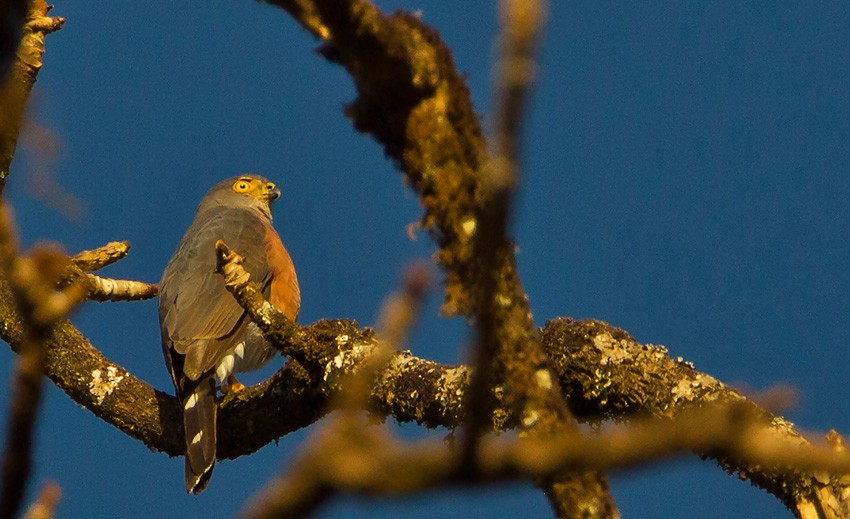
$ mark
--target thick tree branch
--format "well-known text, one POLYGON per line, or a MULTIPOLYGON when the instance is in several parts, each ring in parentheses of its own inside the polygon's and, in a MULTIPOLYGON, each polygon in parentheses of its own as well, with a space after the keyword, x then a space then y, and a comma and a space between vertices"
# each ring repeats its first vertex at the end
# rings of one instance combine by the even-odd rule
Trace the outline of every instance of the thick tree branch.
MULTIPOLYGON (((730 402, 745 401, 768 417, 772 427, 790 443, 807 444, 807 440, 795 429, 793 424, 779 416, 773 416, 740 393, 707 374, 698 372, 691 363, 672 358, 663 346, 643 345, 634 340, 627 332, 597 320, 575 321, 559 317, 546 323, 543 336, 546 348, 552 358, 566 396, 575 412, 585 420, 597 420, 647 414, 662 417, 674 417, 685 409, 713 402, 730 402)), ((742 460, 700 451, 701 456, 715 459, 729 473, 738 473, 739 478, 746 480, 780 498, 789 509, 796 510, 796 504, 802 500, 815 501, 827 506, 826 501, 838 502, 843 489, 849 488, 847 482, 803 472, 793 473, 765 466, 750 466, 742 460)))
POLYGON ((25 22, 29 4, 28 0, 8 0, 0 5, 0 85, 4 82, 7 74, 15 57, 20 40, 22 28, 25 22))
MULTIPOLYGON (((358 98, 347 111, 357 129, 372 134, 384 147, 385 153, 396 161, 419 196, 426 212, 422 222, 440 246, 436 258, 447 273, 444 312, 474 316, 479 320, 485 349, 499 347, 499 356, 483 350, 479 358, 495 357, 496 370, 508 391, 500 391, 501 407, 508 411, 499 417, 501 428, 521 427, 554 433, 571 419, 554 382, 547 372, 547 360, 539 344, 514 261, 513 248, 505 233, 505 229, 517 147, 508 145, 512 138, 497 139, 496 159, 488 162, 486 148, 465 84, 455 68, 450 52, 434 31, 404 12, 386 16, 367 0, 351 0, 346 2, 269 0, 289 12, 310 31, 325 42, 324 55, 345 67, 358 89, 358 98), (506 185, 501 187, 489 181, 506 177, 506 185)), ((508 61, 532 59, 536 17, 510 15, 506 38, 513 42, 505 46, 508 61)), ((507 74, 504 119, 498 129, 516 133, 526 76, 507 74)), ((484 371, 473 409, 481 409, 473 421, 465 456, 469 462, 481 422, 490 421, 485 391, 500 386, 484 371)), ((586 485, 598 491, 606 486, 596 474, 586 485)), ((613 503, 609 498, 606 503, 591 508, 613 510, 613 503)))
POLYGON ((447 314, 468 314, 470 307, 469 295, 461 283, 467 276, 472 256, 471 237, 475 230, 476 176, 486 158, 485 143, 465 83, 455 67, 450 52, 435 31, 410 14, 401 12, 386 16, 367 0, 336 1, 332 0, 267 0, 287 11, 324 43, 323 52, 326 58, 344 66, 351 76, 358 91, 358 98, 348 106, 347 113, 357 130, 372 134, 383 146, 387 156, 397 163, 419 196, 425 210, 423 225, 432 234, 440 248, 436 258, 447 274, 444 310, 447 314))
MULTIPOLYGON (((692 406, 711 401, 740 401, 746 398, 711 377, 695 371, 691 365, 671 359, 664 348, 640 345, 624 332, 599 321, 551 320, 543 330, 543 340, 569 401, 583 418, 595 420, 641 412, 668 418, 692 406)), ((274 328, 275 317, 268 326, 269 337, 289 337, 283 342, 284 352, 312 352, 308 359, 313 375, 297 364, 284 369, 268 381, 229 400, 221 411, 220 457, 228 458, 250 453, 282 435, 311 423, 322 416, 327 396, 338 387, 339 380, 366 356, 375 342, 371 330, 359 330, 355 324, 342 321, 322 321, 293 333, 274 328), (230 435, 227 431, 250 430, 251 434, 230 435), (270 414, 269 409, 282 411, 270 414)), ((106 420, 155 449, 174 455, 182 453, 182 440, 175 431, 179 431, 179 411, 173 398, 152 389, 103 357, 69 325, 61 325, 48 345, 47 373, 70 396, 106 420)), ((413 421, 430 426, 457 427, 463 420, 463 401, 470 374, 464 367, 446 367, 402 353, 396 356, 373 390, 373 406, 401 421, 413 421)), ((796 496, 813 496, 819 489, 829 486, 811 475, 748 466, 740 460, 722 459, 725 467, 743 474, 787 503, 793 503, 796 496)), ((20 325, 7 306, 0 331, 13 347, 20 342, 20 325)), ((792 442, 807 443, 788 422, 771 416, 773 427, 792 442)), ((259 306, 248 306, 249 310, 266 309, 274 317, 278 311, 260 302, 259 306)), ((251 316, 264 327, 261 314, 251 316)), ((293 325, 280 315, 286 329, 293 325)))
POLYGON ((316 431, 283 476, 274 479, 252 497, 246 509, 251 517, 308 517, 337 493, 352 490, 348 484, 352 480, 373 479, 375 488, 393 488, 397 482, 381 469, 382 463, 393 464, 401 459, 385 459, 387 444, 398 444, 398 439, 383 425, 369 426, 361 409, 369 408, 373 380, 392 358, 405 339, 419 311, 422 299, 429 283, 427 267, 412 264, 405 275, 402 289, 387 297, 383 305, 378 325, 379 339, 355 372, 348 375, 342 380, 342 389, 336 392, 330 405, 339 411, 316 431), (354 462, 350 464, 347 460, 373 460, 372 463, 354 462))
MULTIPOLYGON (((424 224, 440 244, 438 259, 447 272, 445 312, 469 315, 474 294, 465 283, 474 278, 477 259, 473 253, 480 191, 476 176, 486 161, 483 140, 465 85, 453 65, 450 53, 433 31, 411 15, 401 14, 385 17, 368 2, 352 0, 343 4, 329 0, 276 0, 325 43, 324 56, 342 64, 353 76, 360 97, 347 110, 358 129, 372 133, 405 173, 425 206, 424 224)), ((785 441, 808 444, 789 423, 770 415, 716 380, 670 358, 663 349, 638 344, 624 332, 595 321, 554 320, 543 329, 543 343, 572 408, 584 419, 621 418, 633 411, 664 417, 675 417, 694 406, 715 400, 738 401, 771 421, 771 428, 785 441)), ((301 328, 281 318, 255 293, 252 316, 283 351, 297 359, 267 382, 227 399, 220 414, 219 455, 225 459, 252 452, 278 437, 318 419, 339 382, 375 347, 372 332, 345 321, 323 321, 301 328)), ((64 322, 54 329, 47 342, 45 371, 60 388, 104 420, 155 449, 175 455, 183 452, 179 410, 173 397, 157 391, 101 355, 70 325, 64 322)), ((396 355, 372 391, 372 406, 403 421, 413 420, 431 426, 455 427, 462 424, 470 371, 463 367, 446 367, 403 353, 396 355)), ((738 471, 791 505, 804 499, 822 502, 841 489, 835 479, 751 464, 752 460, 736 452, 694 447, 703 455, 717 457, 727 469, 738 471)), ((18 312, 10 304, 8 283, 0 278, 0 336, 18 352, 24 337, 18 312)), ((528 309, 518 282, 506 281, 513 291, 507 300, 514 309, 528 309)), ((498 400, 493 406, 506 427, 520 413, 498 400)), ((9 162, 15 145, 0 134, 0 167, 8 149, 9 162)), ((512 260, 505 264, 507 277, 516 276, 512 260)), ((0 190, 8 170, 8 164, 0 169, 0 190)))
MULTIPOLYGON (((625 332, 600 321, 557 319, 548 322, 542 333, 546 353, 552 359, 565 396, 585 420, 595 421, 641 414, 674 419, 684 411, 713 402, 746 403, 753 413, 763 416, 787 443, 807 446, 807 440, 794 430, 793 424, 769 413, 712 377, 698 372, 688 363, 670 358, 665 347, 639 344, 625 332)), ((373 404, 377 409, 402 421, 412 421, 429 426, 455 427, 464 421, 463 405, 469 382, 469 371, 463 367, 446 367, 402 353, 395 358, 373 390, 373 404)), ((713 457, 729 472, 736 472, 780 498, 792 511, 801 500, 829 502, 830 486, 839 489, 838 480, 804 473, 791 473, 780 467, 751 466, 742 460, 711 452, 699 452, 702 456, 713 457)), ((243 289, 250 284, 238 265, 234 265, 235 272, 227 286, 268 338, 279 337, 272 322, 283 318, 285 327, 291 326, 274 307, 263 301, 256 286, 252 292, 243 289)), ((334 366, 346 372, 367 356, 374 343, 371 338, 350 340, 353 336, 346 334, 344 341, 337 340, 327 348, 343 345, 333 359, 320 361, 317 366, 334 366)), ((324 380, 339 380, 326 369, 318 375, 324 380)), ((287 351, 299 351, 298 345, 289 345, 287 351)), ((310 346, 311 351, 321 351, 322 347, 310 346)), ((497 415, 507 411, 497 408, 497 415)))
MULTIPOLYGON (((619 419, 639 413, 671 418, 691 407, 714 401, 747 401, 744 396, 710 376, 696 371, 691 364, 670 358, 664 347, 640 344, 623 331, 600 321, 555 319, 542 328, 543 343, 554 363, 564 394, 582 420, 619 419)), ((329 393, 337 389, 340 379, 367 355, 375 340, 372 332, 349 321, 321 321, 302 328, 282 345, 289 350, 338 352, 328 357, 318 376, 310 375, 300 364, 291 364, 260 385, 242 391, 223 405, 220 417, 219 457, 232 458, 251 453, 284 435, 317 421, 324 413, 329 393)), ((48 341, 45 373, 71 398, 108 423, 156 450, 175 456, 183 453, 180 410, 173 396, 158 391, 101 355, 70 323, 59 324, 48 341)), ((402 422, 414 422, 430 427, 456 427, 463 423, 465 394, 469 381, 469 370, 462 366, 445 366, 401 352, 393 359, 372 390, 372 408, 402 422)), ((836 479, 751 465, 744 460, 722 457, 723 466, 792 505, 802 496, 818 502, 818 491, 841 491, 836 479)), ((0 337, 18 351, 23 336, 19 318, 10 303, 8 284, 0 278, 0 337)), ((808 443, 787 420, 769 415, 771 426, 784 440, 803 445, 808 443)), ((718 459, 713 453, 701 452, 705 456, 718 459)))

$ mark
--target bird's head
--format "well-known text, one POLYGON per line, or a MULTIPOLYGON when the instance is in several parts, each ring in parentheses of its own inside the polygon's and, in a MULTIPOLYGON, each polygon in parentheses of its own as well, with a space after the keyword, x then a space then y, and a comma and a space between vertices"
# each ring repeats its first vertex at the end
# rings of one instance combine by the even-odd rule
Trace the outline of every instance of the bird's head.
POLYGON ((198 209, 198 214, 213 207, 238 207, 255 208, 270 217, 270 204, 281 195, 280 189, 272 182, 260 175, 247 174, 227 179, 217 184, 205 195, 198 209))

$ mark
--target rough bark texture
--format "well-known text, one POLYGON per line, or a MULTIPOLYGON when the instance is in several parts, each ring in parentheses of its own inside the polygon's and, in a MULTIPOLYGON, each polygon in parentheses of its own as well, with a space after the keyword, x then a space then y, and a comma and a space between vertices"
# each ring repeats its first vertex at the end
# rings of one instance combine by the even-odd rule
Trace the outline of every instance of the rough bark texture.
MULTIPOLYGON (((555 319, 542 329, 543 344, 553 361, 566 396, 580 419, 594 421, 604 418, 622 419, 636 413, 671 418, 692 406, 720 400, 743 401, 747 398, 710 376, 695 370, 691 364, 670 358, 665 347, 640 344, 623 331, 600 321, 555 319)), ((269 380, 224 402, 220 416, 219 458, 233 458, 250 453, 288 433, 308 425, 322 417, 329 396, 342 376, 353 371, 374 343, 371 330, 358 328, 353 321, 320 321, 309 326, 282 345, 286 348, 334 351, 321 371, 311 373, 298 364, 290 364, 269 380), (226 432, 240 430, 239 436, 226 432)), ((61 323, 48 343, 46 375, 80 405, 132 437, 142 441, 150 448, 173 456, 182 455, 181 416, 175 397, 157 390, 100 354, 71 324, 61 323)), ((469 370, 463 366, 445 366, 403 352, 397 355, 372 389, 372 408, 401 422, 415 422, 424 426, 454 428, 463 423, 465 394, 469 381, 469 370)), ((768 469, 725 458, 719 461, 726 470, 734 471, 788 504, 838 482, 807 474, 768 469)), ((7 284, 1 281, 0 294, 0 337, 16 350, 22 338, 20 323, 9 304, 7 284)), ((803 444, 808 442, 782 417, 771 417, 773 427, 790 441, 803 444)), ((702 456, 717 459, 711 452, 700 452, 702 456)))
POLYGON ((358 92, 358 98, 347 107, 347 114, 357 130, 371 134, 383 145, 385 154, 397 164, 418 194, 425 211, 422 223, 440 245, 437 260, 447 273, 444 312, 451 315, 468 313, 470 302, 462 283, 472 265, 472 235, 475 229, 475 205, 476 175, 485 160, 485 142, 464 81, 455 68, 451 54, 435 31, 410 14, 401 12, 386 16, 368 1, 337 2, 328 0, 310 1, 273 0, 268 2, 286 10, 324 43, 322 50, 326 58, 343 66, 350 73, 358 92))
MULTIPOLYGON (((366 0, 274 0, 323 42, 323 56, 344 66, 354 80, 359 96, 346 110, 356 129, 373 134, 416 191, 425 210, 422 222, 439 245, 436 259, 446 272, 444 312, 453 315, 475 315, 477 288, 483 274, 491 277, 495 341, 500 344, 488 426, 499 429, 516 427, 556 432, 568 417, 562 398, 582 422, 648 416, 673 419, 692 408, 714 402, 740 402, 770 420, 772 429, 793 444, 808 443, 789 422, 769 414, 735 391, 687 363, 672 359, 664 347, 638 344, 627 333, 600 321, 555 319, 536 331, 516 269, 510 241, 500 236, 490 257, 482 258, 476 235, 489 224, 480 222, 481 206, 490 200, 479 184, 487 158, 484 139, 465 84, 453 65, 451 54, 434 31, 414 16, 401 12, 387 17, 366 0), (550 365, 558 381, 546 379, 550 365), (508 391, 499 383, 519 386, 508 391)), ((226 398, 219 415, 218 457, 231 458, 251 453, 283 435, 321 419, 342 378, 355 370, 376 345, 373 332, 350 321, 323 320, 302 328, 286 320, 246 283, 239 300, 270 339, 293 360, 268 381, 226 398)), ((153 448, 173 456, 183 454, 181 413, 175 398, 154 388, 106 358, 68 322, 57 324, 46 341, 45 374, 74 400, 106 422, 153 448)), ((402 352, 395 356, 371 389, 371 410, 399 421, 452 429, 466 424, 471 371, 465 366, 445 366, 402 352)), ((721 466, 773 494, 801 516, 804 504, 829 517, 830 502, 848 489, 835 478, 755 465, 708 447, 696 454, 718 460, 721 466)), ((559 515, 615 516, 603 476, 591 473, 586 478, 543 481, 559 515), (601 499, 576 500, 577 495, 597 496, 601 499)), ((61 20, 43 17, 30 20, 23 30, 23 45, 4 95, 25 101, 40 66, 44 34, 61 25, 61 20)), ((18 352, 25 335, 6 280, 0 277, 0 337, 18 352)), ((22 102, 0 123, 0 191, 5 183, 23 113, 22 102)), ((110 254, 124 255, 127 251, 116 245, 113 251, 81 259, 77 266, 83 270, 106 263, 110 254)))
MULTIPOLYGON (((359 96, 346 110, 357 130, 370 134, 384 146, 385 154, 396 162, 417 194, 425 210, 422 224, 440 246, 435 258, 446 273, 443 311, 450 315, 475 316, 483 333, 479 348, 491 348, 480 355, 493 365, 482 364, 482 389, 473 391, 474 408, 480 410, 470 421, 471 430, 465 455, 474 471, 474 445, 480 424, 488 421, 493 408, 487 405, 484 388, 498 396, 501 412, 497 418, 500 428, 522 428, 534 434, 553 434, 575 425, 554 381, 541 385, 539 374, 548 371, 548 360, 540 345, 516 268, 512 242, 504 234, 507 205, 495 203, 508 197, 493 193, 486 181, 488 160, 485 142, 466 85, 456 68, 450 52, 435 31, 407 12, 386 16, 368 1, 353 0, 345 3, 318 0, 314 2, 269 1, 289 11, 305 27, 324 42, 324 57, 343 66, 353 79, 359 96)), ((601 476, 592 474, 588 485, 568 485, 594 491, 601 476)))

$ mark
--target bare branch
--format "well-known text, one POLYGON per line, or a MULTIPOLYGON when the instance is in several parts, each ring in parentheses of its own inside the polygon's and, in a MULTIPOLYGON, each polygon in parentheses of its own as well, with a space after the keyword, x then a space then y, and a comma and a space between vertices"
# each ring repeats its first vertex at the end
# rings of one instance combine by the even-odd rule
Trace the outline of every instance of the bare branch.
POLYGON ((42 388, 42 380, 46 359, 45 342, 57 321, 63 318, 84 298, 85 290, 78 284, 72 284, 59 291, 55 289, 68 263, 68 258, 55 246, 42 245, 35 248, 27 258, 18 257, 17 245, 10 214, 5 206, 0 205, 0 268, 10 283, 13 302, 22 318, 25 331, 12 378, 12 391, 2 472, 2 491, 0 495, 0 517, 14 517, 21 505, 30 474, 33 427, 40 403, 42 388))
POLYGON ((116 279, 100 277, 85 271, 85 267, 96 269, 115 262, 126 256, 129 246, 127 242, 120 243, 112 242, 92 251, 83 251, 71 259, 62 279, 61 285, 78 284, 86 288, 86 299, 99 302, 110 301, 139 301, 156 297, 159 292, 159 284, 123 279, 116 279))
POLYGON ((87 298, 93 300, 101 302, 106 301, 118 302, 121 301, 133 301, 149 299, 158 296, 158 284, 151 284, 138 281, 103 278, 86 272, 85 277, 88 282, 88 289, 87 298))
POLYGON ((455 470, 457 453, 451 444, 430 441, 402 444, 385 435, 362 435, 357 438, 369 452, 368 456, 340 448, 341 437, 322 434, 315 441, 314 457, 299 465, 291 477, 273 482, 265 491, 257 495, 245 509, 244 518, 304 517, 326 498, 333 489, 368 495, 396 495, 422 491, 453 483, 482 484, 528 477, 547 478, 556 474, 595 469, 620 469, 693 451, 714 451, 732 454, 753 464, 766 463, 776 467, 794 467, 790 470, 827 468, 836 473, 849 473, 850 457, 846 452, 836 453, 826 446, 817 448, 789 443, 780 435, 772 433, 769 425, 745 403, 727 403, 689 410, 673 420, 655 418, 639 421, 628 427, 612 426, 586 436, 575 432, 559 438, 541 438, 528 440, 484 438, 481 446, 480 471, 470 480, 455 470))
MULTIPOLYGON (((500 404, 510 410, 503 427, 518 427, 537 437, 566 433, 576 429, 576 423, 562 397, 535 329, 527 299, 515 266, 514 246, 508 235, 513 193, 519 181, 520 159, 519 137, 524 109, 533 77, 537 42, 546 10, 544 2, 504 0, 500 5, 501 30, 496 68, 496 107, 492 154, 477 174, 474 219, 470 219, 473 253, 466 266, 466 276, 461 278, 461 285, 469 297, 478 335, 474 355, 475 374, 469 396, 469 419, 463 438, 463 464, 469 472, 475 472, 477 444, 481 435, 492 427, 491 391, 501 387, 500 404)), ((544 489, 558 517, 588 516, 609 517, 618 515, 604 476, 596 471, 585 474, 571 474, 537 483, 544 489)))
POLYGON ((41 59, 44 53, 44 36, 61 28, 65 20, 60 17, 48 17, 49 5, 43 0, 33 0, 30 5, 16 57, 11 70, 4 84, 0 85, 0 194, 3 191, 15 151, 27 100, 42 64, 41 59))
POLYGON ((86 287, 86 298, 99 302, 110 301, 114 302, 143 300, 157 297, 159 288, 157 284, 151 284, 139 281, 104 278, 86 271, 97 270, 122 259, 129 253, 129 242, 111 242, 97 249, 83 251, 72 257, 63 277, 63 284, 78 283, 86 287))
MULTIPOLYGON (((530 399, 535 408, 550 412, 546 397, 525 386, 527 375, 514 381, 509 371, 547 369, 539 361, 512 363, 511 358, 518 349, 540 350, 540 346, 532 335, 534 326, 518 279, 514 275, 510 286, 500 285, 506 262, 512 270, 513 245, 508 237, 508 228, 514 190, 518 182, 519 136, 523 101, 532 80, 531 76, 519 75, 513 68, 515 62, 521 60, 533 63, 535 45, 544 9, 534 0, 525 3, 505 1, 500 4, 501 18, 500 54, 496 66, 497 109, 492 155, 480 172, 475 230, 473 234, 473 257, 477 260, 469 268, 471 275, 465 285, 467 290, 473 294, 473 308, 478 336, 474 357, 474 375, 470 392, 470 418, 465 433, 464 454, 470 464, 474 464, 476 444, 480 435, 490 428, 492 410, 489 405, 491 388, 502 383, 521 394, 512 398, 530 399), (535 12, 534 21, 520 25, 524 10, 535 12), (517 305, 524 314, 505 312, 501 307, 517 305), (509 344, 517 340, 512 336, 520 335, 522 344, 509 344), (493 375, 498 363, 502 368, 494 380, 493 375)), ((569 415, 564 403, 555 401, 553 411, 558 415, 569 415)), ((550 383, 548 390, 558 389, 550 383)))

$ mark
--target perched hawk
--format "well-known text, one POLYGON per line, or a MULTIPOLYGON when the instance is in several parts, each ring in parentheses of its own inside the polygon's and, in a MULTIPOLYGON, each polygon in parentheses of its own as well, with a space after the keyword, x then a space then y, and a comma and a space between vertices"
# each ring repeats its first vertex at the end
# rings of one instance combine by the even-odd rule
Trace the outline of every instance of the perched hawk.
POLYGON ((198 207, 195 218, 164 271, 160 286, 159 315, 164 356, 182 407, 186 442, 185 479, 187 492, 200 493, 208 484, 216 459, 216 378, 221 383, 223 391, 242 388, 232 373, 258 369, 273 357, 274 350, 233 297, 225 288, 223 276, 215 273, 216 259, 215 242, 220 240, 245 257, 244 267, 263 288, 263 293, 285 316, 294 321, 300 309, 300 291, 292 260, 272 225, 270 204, 281 195, 275 184, 260 176, 244 175, 226 180, 213 187, 205 196, 198 207))

